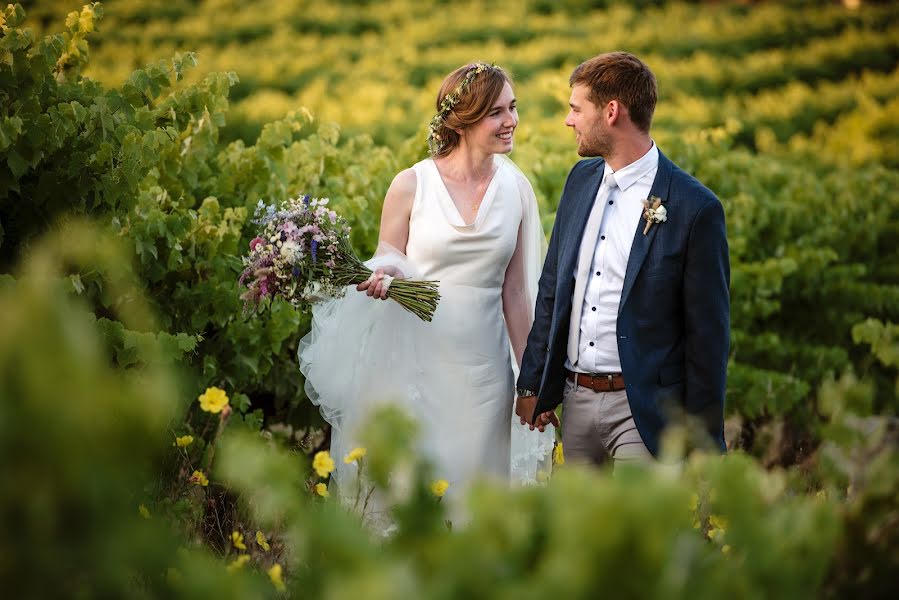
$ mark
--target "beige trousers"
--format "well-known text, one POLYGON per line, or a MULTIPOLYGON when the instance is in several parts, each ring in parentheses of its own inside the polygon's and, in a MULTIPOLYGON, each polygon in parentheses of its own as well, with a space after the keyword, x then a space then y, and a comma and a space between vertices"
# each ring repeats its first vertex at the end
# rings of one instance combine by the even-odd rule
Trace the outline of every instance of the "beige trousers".
POLYGON ((600 465, 611 459, 616 462, 631 461, 648 463, 653 461, 652 455, 645 446, 634 422, 625 391, 595 392, 589 388, 578 386, 570 380, 566 380, 563 396, 562 427, 562 440, 566 462, 600 465))

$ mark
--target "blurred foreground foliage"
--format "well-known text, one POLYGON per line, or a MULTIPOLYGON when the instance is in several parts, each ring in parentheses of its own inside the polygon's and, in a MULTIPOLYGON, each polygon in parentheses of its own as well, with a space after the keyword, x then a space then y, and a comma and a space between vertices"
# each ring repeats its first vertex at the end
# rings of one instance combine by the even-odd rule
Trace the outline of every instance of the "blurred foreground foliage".
MULTIPOLYGON (((247 125, 259 74, 197 73, 196 55, 171 47, 172 58, 142 66, 110 86, 86 78, 89 38, 102 40, 105 52, 142 20, 182 19, 195 4, 177 1, 164 10, 137 2, 109 5, 129 26, 97 36, 103 7, 91 4, 69 15, 63 33, 39 36, 25 26, 25 10, 11 4, 0 15, 0 473, 0 513, 5 530, 0 543, 0 584, 16 597, 261 597, 278 594, 282 581, 292 595, 336 597, 594 597, 599 589, 641 597, 892 597, 899 560, 899 404, 899 291, 895 151, 883 137, 897 126, 896 10, 888 6, 810 11, 779 8, 701 7, 673 4, 646 10, 633 41, 611 37, 624 48, 649 50, 665 90, 655 136, 662 150, 717 192, 726 207, 731 248, 733 339, 728 390, 728 442, 740 451, 723 458, 689 455, 679 477, 664 469, 606 474, 561 467, 547 487, 513 490, 486 483, 471 495, 471 522, 447 528, 450 511, 430 493, 430 474, 407 437, 383 435, 402 415, 381 415, 382 434, 370 437, 367 467, 396 502, 396 534, 377 540, 334 499, 321 499, 307 457, 328 445, 304 393, 293 355, 309 318, 279 303, 255 319, 242 316, 236 281, 240 253, 254 233, 248 218, 255 204, 306 191, 332 198, 336 209, 351 218, 355 247, 362 254, 374 250, 382 196, 395 172, 423 156, 422 132, 428 111, 420 90, 458 62, 506 52, 483 24, 455 23, 440 59, 415 56, 402 86, 357 111, 349 98, 329 97, 315 108, 346 123, 348 134, 301 108, 250 123, 251 140, 235 134, 228 124, 247 125), (686 14, 698 49, 659 43, 660 24, 686 14), (211 415, 194 400, 211 385, 227 391, 228 410, 211 415), (400 466, 413 476, 401 491, 383 475, 400 466), (804 47, 770 50, 764 40, 785 37, 804 47), (376 144, 362 126, 373 115, 385 115, 372 128, 376 144), (228 104, 234 92, 242 99, 236 113, 228 104)), ((573 55, 556 56, 546 48, 564 38, 559 19, 583 18, 604 28, 633 21, 637 10, 620 5, 588 13, 535 1, 525 27, 500 27, 503 36, 517 35, 518 97, 535 99, 523 119, 515 159, 533 181, 548 228, 573 154, 558 125, 573 55)), ((310 73, 335 60, 335 74, 357 72, 334 57, 345 36, 391 32, 379 19, 400 19, 400 11, 338 4, 294 21, 319 51, 303 53, 310 73)), ((247 11, 233 25, 247 36, 247 19, 270 19, 279 12, 247 11)), ((398 28, 418 41, 434 18, 398 28)), ((325 84, 297 76, 303 99, 325 84)), ((213 26, 194 17, 178 28, 213 26)))

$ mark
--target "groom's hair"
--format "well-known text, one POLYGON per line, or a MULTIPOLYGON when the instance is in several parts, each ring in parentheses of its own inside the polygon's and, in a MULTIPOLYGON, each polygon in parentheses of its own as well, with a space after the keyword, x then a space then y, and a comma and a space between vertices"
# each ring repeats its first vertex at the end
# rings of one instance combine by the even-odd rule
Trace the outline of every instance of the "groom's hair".
POLYGON ((649 67, 634 55, 624 52, 611 52, 596 56, 584 62, 574 69, 569 80, 570 86, 578 84, 586 85, 590 89, 589 100, 599 108, 616 99, 627 107, 632 122, 645 133, 649 131, 657 99, 657 86, 655 77, 649 67))

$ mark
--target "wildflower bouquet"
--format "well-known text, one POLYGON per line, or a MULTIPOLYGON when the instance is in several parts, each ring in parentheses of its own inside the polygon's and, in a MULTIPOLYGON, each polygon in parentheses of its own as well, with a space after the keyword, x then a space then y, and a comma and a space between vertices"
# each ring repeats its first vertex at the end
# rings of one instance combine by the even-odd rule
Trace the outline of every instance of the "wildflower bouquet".
MULTIPOLYGON (((253 222, 261 227, 261 233, 251 241, 249 255, 243 258, 244 268, 238 282, 248 288, 240 297, 245 301, 245 307, 256 306, 263 300, 280 296, 298 308, 326 298, 337 298, 345 293, 347 286, 359 284, 369 279, 373 273, 353 252, 349 239, 350 228, 342 217, 327 207, 328 199, 303 196, 285 201, 280 207, 259 202, 253 222)), ((397 279, 389 286, 388 296, 424 321, 430 322, 439 300, 438 282, 397 279)))

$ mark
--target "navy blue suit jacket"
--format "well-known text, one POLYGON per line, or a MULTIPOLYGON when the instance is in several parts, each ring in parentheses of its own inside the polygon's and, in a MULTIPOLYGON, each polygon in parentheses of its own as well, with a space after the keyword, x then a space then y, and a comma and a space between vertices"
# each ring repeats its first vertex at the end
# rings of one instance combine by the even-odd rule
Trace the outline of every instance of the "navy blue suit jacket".
MULTIPOLYGON (((628 398, 635 423, 648 450, 657 456, 661 432, 676 414, 685 413, 699 418, 718 447, 724 451, 723 414, 729 342, 729 260, 723 206, 712 192, 659 152, 659 166, 649 194, 660 197, 667 210, 667 222, 654 224, 646 235, 642 234, 646 222, 641 218, 635 230, 620 302, 617 323, 618 350, 628 398)), ((538 391, 537 414, 554 409, 562 400, 575 273, 583 233, 603 175, 603 159, 582 160, 571 170, 560 201, 539 286, 533 325, 522 362, 517 386, 538 391)))

